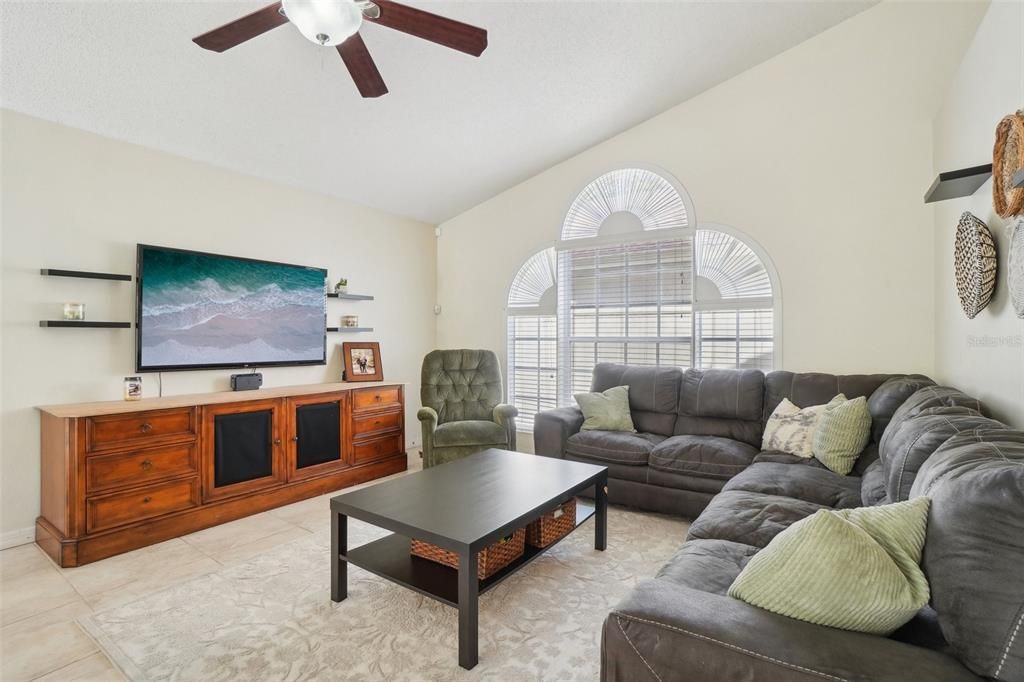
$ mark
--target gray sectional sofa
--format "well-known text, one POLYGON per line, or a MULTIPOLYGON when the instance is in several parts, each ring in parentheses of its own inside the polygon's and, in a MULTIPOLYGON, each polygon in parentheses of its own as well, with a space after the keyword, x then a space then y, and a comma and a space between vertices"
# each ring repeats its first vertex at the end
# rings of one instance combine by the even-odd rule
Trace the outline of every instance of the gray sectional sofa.
POLYGON ((609 499, 614 503, 693 518, 685 543, 657 575, 635 587, 605 620, 602 643, 602 678, 605 682, 644 680, 979 680, 1024 681, 1024 434, 988 417, 979 400, 919 375, 837 375, 807 373, 677 369, 600 365, 594 371, 593 391, 628 384, 637 434, 580 431, 582 416, 575 407, 538 413, 534 424, 536 453, 609 466, 609 499), (930 605, 892 636, 882 637, 814 625, 768 612, 727 596, 728 588, 750 558, 787 526, 821 509, 887 504, 922 495, 933 499, 922 565, 932 587, 930 605), (871 440, 849 476, 837 475, 815 461, 759 449, 766 418, 784 397, 801 407, 825 403, 841 391, 849 398, 865 396, 873 419, 871 440))

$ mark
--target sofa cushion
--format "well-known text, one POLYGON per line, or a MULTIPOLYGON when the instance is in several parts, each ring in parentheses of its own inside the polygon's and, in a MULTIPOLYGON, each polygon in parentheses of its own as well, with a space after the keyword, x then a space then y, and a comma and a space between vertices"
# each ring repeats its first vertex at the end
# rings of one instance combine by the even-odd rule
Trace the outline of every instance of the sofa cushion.
POLYGON ((764 375, 760 370, 704 369, 688 369, 683 373, 679 403, 679 413, 694 417, 705 417, 757 421, 761 418, 764 389, 764 375))
POLYGON ((634 464, 624 464, 566 453, 563 459, 589 464, 607 467, 609 479, 626 480, 641 483, 648 483, 648 477, 649 467, 641 466, 637 466, 634 464))
POLYGON ((656 680, 667 682, 755 681, 760 682, 905 682, 909 680, 933 682, 979 682, 978 678, 950 655, 887 638, 818 626, 775 614, 723 595, 675 584, 666 580, 654 579, 641 582, 618 604, 606 620, 602 633, 602 682, 630 682, 656 680))
POLYGON ((726 483, 722 491, 738 490, 775 496, 789 497, 832 508, 845 508, 861 506, 861 481, 859 477, 838 475, 825 468, 766 462, 756 462, 726 483))
POLYGON ((566 447, 566 453, 599 461, 638 466, 647 465, 652 448, 666 438, 655 434, 618 432, 593 430, 589 431, 581 431, 569 437, 566 447))
POLYGON ((466 421, 449 422, 438 425, 433 433, 434 447, 489 445, 506 445, 508 438, 505 428, 493 421, 475 420, 464 420, 466 421))
POLYGON ((882 374, 864 375, 838 375, 819 373, 797 373, 786 371, 772 371, 765 376, 765 398, 762 416, 764 422, 783 398, 787 398, 799 407, 804 407, 828 403, 835 395, 844 394, 849 400, 860 396, 869 397, 884 383, 895 375, 882 374))
POLYGON ((928 376, 916 375, 896 376, 888 379, 871 394, 868 400, 868 409, 872 416, 872 441, 879 442, 892 417, 905 401, 918 390, 935 384, 928 376))
POLYGON ((795 522, 825 507, 821 505, 794 498, 737 490, 719 492, 691 526, 687 539, 717 539, 728 540, 763 548, 780 532, 795 522))
POLYGON ((769 417, 765 425, 761 446, 762 450, 776 450, 802 457, 809 458, 813 456, 813 446, 814 436, 821 418, 827 408, 846 401, 846 397, 840 394, 831 399, 827 404, 815 405, 800 408, 787 399, 783 399, 769 417))
MULTIPOLYGON (((722 479, 668 471, 660 470, 649 467, 642 467, 646 474, 646 482, 654 486, 691 491, 713 495, 719 493, 726 481, 722 479)), ((692 518, 698 514, 692 514, 692 518)))
POLYGON ((976 431, 960 434, 946 441, 923 465, 911 489, 911 497, 928 496, 932 501, 922 565, 930 583, 932 600, 942 631, 954 654, 977 674, 1005 681, 1024 679, 1024 512, 1024 432, 1007 430, 976 431))
POLYGON ((755 446, 760 445, 762 428, 760 420, 764 375, 758 370, 706 370, 688 369, 682 377, 678 413, 673 432, 677 435, 699 435, 716 436, 745 442, 755 446))
POLYGON ((692 540, 685 543, 675 555, 659 572, 656 577, 683 586, 718 594, 725 595, 732 583, 749 561, 759 550, 755 547, 726 540, 692 540))
POLYGON ((974 409, 963 407, 939 407, 927 409, 912 417, 893 423, 893 428, 885 440, 885 445, 880 451, 885 472, 887 499, 891 502, 907 500, 915 477, 923 464, 942 444, 957 434, 978 429, 1006 429, 1003 423, 984 417, 974 409))
POLYGON ((912 619, 927 603, 929 594, 927 581, 919 565, 926 533, 929 499, 921 497, 911 501, 882 506, 840 510, 822 510, 794 524, 778 535, 748 563, 729 589, 728 595, 773 612, 825 626, 886 636, 912 619))
POLYGON ((886 503, 888 501, 886 495, 886 482, 885 471, 881 461, 877 459, 866 469, 861 479, 861 503, 865 506, 873 506, 886 503))
POLYGON ((813 456, 837 474, 845 475, 851 472, 856 461, 870 440, 871 434, 872 419, 867 407, 867 400, 863 396, 827 405, 821 417, 813 437, 813 456))
POLYGON ((891 438, 897 427, 904 421, 915 416, 928 409, 943 407, 964 407, 969 408, 985 416, 988 414, 987 409, 979 400, 957 389, 950 387, 932 385, 924 387, 915 392, 903 402, 893 415, 879 442, 884 454, 886 447, 886 441, 891 438))
POLYGON ((601 392, 616 386, 629 386, 629 403, 634 425, 638 431, 663 435, 671 435, 675 424, 675 416, 678 406, 679 390, 682 373, 678 367, 654 367, 627 365, 610 363, 599 363, 594 368, 592 377, 591 392, 601 392))
POLYGON ((793 465, 804 465, 822 469, 827 469, 824 465, 812 457, 810 458, 803 457, 779 451, 762 451, 754 458, 754 463, 765 462, 774 462, 793 465))
POLYGON ((740 472, 749 465, 759 451, 751 445, 730 439, 712 436, 698 436, 686 435, 670 437, 654 447, 650 454, 649 463, 652 469, 664 471, 712 478, 727 479, 740 472))

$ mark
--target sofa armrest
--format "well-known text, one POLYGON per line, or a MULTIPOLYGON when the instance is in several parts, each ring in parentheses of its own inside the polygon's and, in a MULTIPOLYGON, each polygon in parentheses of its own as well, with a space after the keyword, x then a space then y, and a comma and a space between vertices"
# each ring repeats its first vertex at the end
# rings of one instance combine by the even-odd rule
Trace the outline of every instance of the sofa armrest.
POLYGON ((534 418, 534 450, 536 454, 563 459, 568 438, 579 431, 584 419, 582 412, 578 407, 571 406, 538 412, 534 418))
POLYGON ((622 682, 656 677, 664 681, 715 682, 728 679, 777 681, 868 680, 880 682, 907 680, 908 671, 913 671, 913 678, 938 682, 977 682, 981 680, 950 655, 879 636, 824 627, 778 615, 724 595, 697 590, 656 578, 639 584, 608 616, 603 627, 601 682, 622 682))
POLYGON ((504 428, 507 437, 508 449, 514 451, 517 449, 516 437, 517 433, 515 418, 519 413, 519 409, 512 405, 503 403, 495 406, 492 412, 494 421, 504 428))

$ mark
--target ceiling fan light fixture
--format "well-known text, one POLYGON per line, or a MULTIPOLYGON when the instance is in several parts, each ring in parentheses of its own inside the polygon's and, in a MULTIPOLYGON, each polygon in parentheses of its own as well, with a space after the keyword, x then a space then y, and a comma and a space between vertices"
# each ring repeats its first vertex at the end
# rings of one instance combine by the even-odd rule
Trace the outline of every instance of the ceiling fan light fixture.
POLYGON ((328 46, 336 46, 357 32, 361 26, 363 18, 362 12, 353 0, 282 0, 282 8, 287 19, 309 40, 317 45, 328 46))

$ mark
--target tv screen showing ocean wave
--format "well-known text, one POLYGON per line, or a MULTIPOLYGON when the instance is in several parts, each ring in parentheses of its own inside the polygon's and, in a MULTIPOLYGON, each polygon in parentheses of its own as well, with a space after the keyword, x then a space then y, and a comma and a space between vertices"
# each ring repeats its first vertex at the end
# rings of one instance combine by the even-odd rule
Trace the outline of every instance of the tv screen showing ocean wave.
POLYGON ((326 322, 325 269, 140 245, 138 257, 139 285, 137 345, 137 370, 325 363, 325 326, 326 322))

